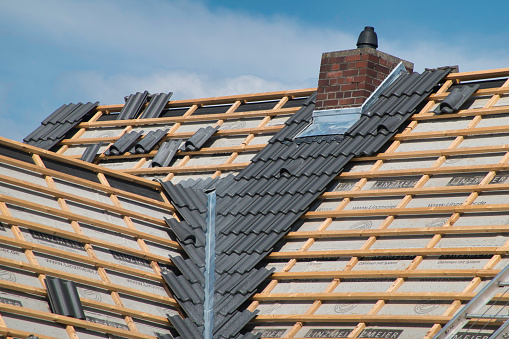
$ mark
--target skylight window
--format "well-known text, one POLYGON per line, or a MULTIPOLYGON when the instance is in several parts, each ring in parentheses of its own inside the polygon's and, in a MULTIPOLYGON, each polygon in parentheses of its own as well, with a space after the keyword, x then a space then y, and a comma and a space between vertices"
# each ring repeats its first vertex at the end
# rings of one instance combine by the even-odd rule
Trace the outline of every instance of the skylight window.
POLYGON ((350 127, 354 125, 361 115, 360 108, 350 110, 352 111, 350 112, 344 109, 327 110, 317 111, 313 111, 313 123, 300 134, 297 136, 300 137, 320 136, 327 135, 341 135, 347 132, 350 127))

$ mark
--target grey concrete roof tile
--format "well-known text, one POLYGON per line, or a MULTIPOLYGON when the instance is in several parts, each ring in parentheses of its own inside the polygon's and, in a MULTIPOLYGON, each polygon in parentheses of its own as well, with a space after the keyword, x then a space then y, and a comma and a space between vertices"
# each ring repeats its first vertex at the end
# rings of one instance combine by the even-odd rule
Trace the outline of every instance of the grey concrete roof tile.
POLYGON ((121 155, 128 151, 137 143, 137 139, 143 134, 143 131, 131 131, 133 132, 123 134, 114 144, 110 146, 106 153, 107 155, 111 155, 116 156, 121 155))
POLYGON ((147 90, 143 92, 138 92, 127 97, 126 103, 117 117, 117 120, 122 120, 133 119, 137 117, 147 102, 149 94, 147 90))
POLYGON ((135 152, 135 153, 140 154, 144 154, 150 152, 156 145, 166 134, 169 130, 168 127, 167 129, 159 129, 156 131, 151 131, 141 140, 134 146, 135 152))
POLYGON ((173 158, 178 150, 183 140, 178 140, 172 139, 174 140, 169 140, 162 143, 156 154, 152 160, 152 167, 168 167, 173 158))
POLYGON ((140 119, 158 118, 161 114, 166 105, 170 99, 173 93, 169 92, 168 94, 162 93, 156 94, 151 97, 149 102, 146 108, 140 116, 140 119))
POLYGON ((103 144, 103 142, 100 142, 96 144, 89 145, 81 157, 80 160, 88 162, 93 162, 94 159, 98 152, 100 148, 103 144))

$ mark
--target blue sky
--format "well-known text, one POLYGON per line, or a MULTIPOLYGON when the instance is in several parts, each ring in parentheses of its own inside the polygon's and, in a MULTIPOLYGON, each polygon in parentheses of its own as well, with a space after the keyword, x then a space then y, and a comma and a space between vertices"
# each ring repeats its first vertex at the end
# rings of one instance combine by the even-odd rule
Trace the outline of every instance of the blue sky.
POLYGON ((270 1, 154 0, 77 0, 73 1, 51 0, 0 0, 0 40, 2 51, 0 58, 0 136, 20 140, 38 126, 43 119, 64 103, 98 101, 104 104, 122 103, 124 95, 148 89, 152 93, 174 91, 173 99, 183 99, 312 87, 316 86, 321 53, 354 48, 358 35, 365 26, 374 26, 379 38, 379 50, 415 63, 416 70, 447 65, 459 65, 462 71, 509 67, 509 29, 506 24, 509 2, 487 2, 481 7, 478 1, 332 1, 274 0, 270 1))

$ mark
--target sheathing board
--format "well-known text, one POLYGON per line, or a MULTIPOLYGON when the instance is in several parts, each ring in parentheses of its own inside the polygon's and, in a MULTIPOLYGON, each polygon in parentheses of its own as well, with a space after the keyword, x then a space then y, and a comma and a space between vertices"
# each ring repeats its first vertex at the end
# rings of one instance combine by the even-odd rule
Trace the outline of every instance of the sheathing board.
MULTIPOLYGON (((260 310, 248 329, 266 338, 348 338, 430 338, 501 269, 508 264, 509 235, 504 227, 509 224, 509 207, 506 203, 509 175, 508 171, 509 100, 507 95, 496 95, 498 88, 481 90, 463 105, 459 113, 439 116, 431 112, 446 95, 453 81, 448 80, 409 123, 408 128, 396 135, 380 155, 355 159, 295 225, 287 236, 265 260, 266 267, 276 269, 263 288, 254 295, 250 310, 260 310)), ((188 179, 201 179, 238 173, 281 127, 291 113, 283 110, 288 97, 284 95, 258 117, 254 111, 243 117, 234 113, 242 104, 239 99, 227 103, 216 118, 204 115, 202 119, 193 119, 193 113, 202 109, 191 103, 182 106, 176 120, 163 122, 133 120, 115 126, 115 122, 102 120, 77 125, 80 132, 60 144, 59 154, 79 157, 73 148, 98 142, 113 143, 124 132, 143 129, 145 133, 157 126, 170 128, 167 139, 189 138, 200 126, 220 126, 220 130, 198 152, 180 152, 170 167, 151 172, 150 162, 155 153, 114 157, 99 156, 94 160, 98 164, 149 179, 155 178, 177 182, 188 179)), ((79 220, 77 224, 93 238, 105 237, 99 244, 92 244, 101 259, 137 272, 138 276, 130 277, 112 266, 105 269, 110 279, 135 289, 144 287, 152 294, 149 307, 165 305, 153 315, 159 325, 150 327, 133 316, 133 322, 140 332, 156 335, 164 315, 174 308, 163 302, 164 290, 160 282, 144 278, 140 272, 150 273, 154 262, 143 261, 143 250, 158 255, 180 253, 178 246, 148 239, 141 245, 138 237, 120 233, 116 227, 134 227, 142 233, 170 240, 164 233, 164 225, 159 224, 150 231, 150 223, 129 216, 129 222, 117 212, 98 213, 99 208, 78 202, 70 207, 82 214, 89 213, 96 222, 112 224, 107 231, 79 220), (120 244, 130 249, 121 261, 112 254, 109 244, 120 244)), ((21 270, 11 265, 0 276, 15 278, 41 290, 38 274, 30 265, 21 270)), ((120 200, 122 207, 161 219, 162 210, 120 200)), ((137 295, 117 291, 125 306, 135 310, 142 309, 144 300, 137 295)), ((45 224, 58 219, 62 230, 74 233, 77 225, 66 218, 47 213, 45 224)), ((89 287, 89 294, 112 300, 111 294, 97 284, 89 287)), ((95 314, 101 314, 103 323, 120 324, 118 314, 111 315, 94 309, 95 314)), ((21 216, 26 207, 18 206, 13 200, 5 205, 21 216)), ((117 108, 97 108, 103 116, 121 110, 117 108)), ((34 203, 48 201, 47 196, 34 193, 34 203)), ((80 338, 94 335, 77 328, 80 338)), ((68 247, 67 252, 77 254, 84 250, 68 247)), ((58 246, 64 252, 67 242, 60 240, 58 246)), ((34 250, 36 259, 49 256, 34 250)), ((6 253, 22 253, 6 246, 6 253)), ((489 333, 494 329, 486 326, 480 333, 489 333)), ((36 173, 31 180, 45 179, 36 173)), ((13 237, 16 233, 5 231, 6 237, 13 237)), ((21 194, 33 194, 24 187, 21 194)))
POLYGON ((117 190, 113 194, 109 185, 95 183, 84 180, 69 181, 68 174, 53 171, 51 175, 44 175, 43 166, 40 172, 27 170, 32 164, 17 165, 3 164, 0 180, 0 303, 0 331, 13 331, 21 336, 31 334, 60 338, 76 335, 80 338, 155 338, 160 335, 169 333, 170 326, 165 314, 177 314, 176 303, 166 291, 159 273, 160 269, 167 269, 171 264, 168 255, 181 256, 180 246, 171 237, 162 217, 173 218, 171 205, 117 190), (57 323, 49 306, 47 293, 43 283, 46 275, 74 281, 87 319, 79 326, 73 324, 73 318, 59 316, 57 323))
MULTIPOLYGON (((489 94, 499 89, 482 89, 483 96, 476 94, 462 106, 459 113, 440 116, 431 112, 446 95, 452 82, 447 80, 437 94, 431 96, 423 109, 412 117, 407 128, 395 136, 382 153, 372 157, 357 158, 328 187, 264 263, 277 270, 261 292, 255 294, 249 309, 261 311, 252 323, 252 333, 260 333, 265 338, 430 338, 508 263, 509 232, 508 177, 509 103, 507 97, 489 94), (492 107, 497 109, 496 113, 489 114, 492 107)), ((482 337, 492 332, 495 327, 476 328, 482 337)))

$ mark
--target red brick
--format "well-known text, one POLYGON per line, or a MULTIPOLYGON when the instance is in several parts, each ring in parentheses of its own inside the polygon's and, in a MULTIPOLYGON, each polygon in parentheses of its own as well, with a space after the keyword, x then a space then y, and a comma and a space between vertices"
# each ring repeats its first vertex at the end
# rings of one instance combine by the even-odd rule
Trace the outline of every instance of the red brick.
POLYGON ((348 83, 350 84, 345 84, 341 85, 341 89, 342 91, 355 90, 359 87, 356 86, 358 85, 354 83, 348 83))
POLYGON ((355 98, 355 104, 362 104, 366 99, 367 98, 355 98))
POLYGON ((329 79, 329 85, 334 85, 338 84, 338 78, 333 78, 329 79))
POLYGON ((373 62, 377 64, 379 63, 381 62, 379 62, 381 58, 374 55, 368 54, 368 60, 373 62))
POLYGON ((350 91, 343 91, 342 94, 343 92, 343 96, 344 98, 348 98, 352 97, 352 93, 354 92, 350 91))
POLYGON ((353 96, 356 97, 368 97, 371 93, 369 91, 365 90, 355 90, 357 91, 353 91, 353 96))
POLYGON ((339 77, 343 76, 343 71, 335 71, 331 72, 328 72, 327 74, 327 78, 332 78, 339 77))
POLYGON ((375 69, 375 66, 378 65, 377 63, 372 61, 368 61, 368 63, 367 68, 374 69, 375 69))
POLYGON ((359 68, 363 68, 368 67, 368 63, 370 62, 367 61, 360 61, 356 62, 356 63, 355 67, 359 68))
POLYGON ((383 72, 381 73, 389 74, 390 72, 390 68, 382 66, 383 65, 375 65, 374 69, 378 72, 383 72))
POLYGON ((321 63, 322 64, 328 64, 330 63, 330 59, 331 58, 327 57, 322 56, 321 63))
POLYGON ((354 104, 355 100, 353 98, 349 98, 347 99, 343 99, 339 100, 339 104, 342 105, 349 105, 354 104))
POLYGON ((377 73, 375 70, 367 68, 363 68, 359 70, 359 75, 368 75, 368 76, 376 78, 378 74, 377 73))
POLYGON ((337 84, 342 84, 346 83, 348 78, 344 78, 343 77, 339 78, 336 78, 337 82, 337 84))
POLYGON ((327 99, 336 99, 336 92, 328 92, 327 95, 327 99))
POLYGON ((318 82, 318 86, 321 87, 328 86, 329 84, 329 80, 324 79, 320 79, 318 82))
POLYGON ((343 76, 347 77, 352 76, 358 75, 359 74, 359 70, 357 69, 349 69, 344 71, 343 72, 343 76))
POLYGON ((358 85, 358 89, 365 89, 371 92, 373 92, 376 88, 377 87, 373 84, 369 83, 359 83, 358 85))
POLYGON ((339 64, 344 62, 345 60, 345 58, 343 57, 333 57, 329 59, 329 63, 334 64, 339 64))
MULTIPOLYGON (((329 106, 337 106, 339 104, 340 100, 326 100, 324 103, 324 105, 329 106)), ((344 100, 343 98, 342 100, 344 100)))
POLYGON ((348 64, 346 63, 341 63, 340 65, 339 63, 339 68, 340 70, 344 70, 348 69, 348 64))
POLYGON ((368 54, 362 54, 360 60, 364 60, 362 61, 367 60, 369 59, 368 54))
POLYGON ((341 85, 336 85, 334 86, 329 86, 326 90, 329 92, 337 92, 341 90, 341 85))
POLYGON ((339 64, 332 64, 330 69, 334 71, 339 70, 339 64))
POLYGON ((327 97, 327 93, 318 93, 317 96, 317 101, 320 100, 325 100, 327 97))
POLYGON ((320 67, 320 72, 327 72, 331 70, 331 65, 327 64, 323 64, 323 62, 320 67))
POLYGON ((345 57, 345 61, 360 61, 361 59, 360 60, 360 55, 350 55, 345 57))
POLYGON ((339 99, 343 98, 344 96, 344 92, 340 92, 342 91, 336 93, 336 98, 339 99))
POLYGON ((374 84, 372 85, 378 86, 380 85, 382 81, 377 79, 374 79, 372 83, 374 84))
POLYGON ((350 69, 354 69, 358 68, 356 66, 356 62, 351 62, 347 63, 347 68, 350 69))
POLYGON ((353 81, 351 82, 357 82, 355 83, 362 82, 366 82, 368 79, 369 78, 365 75, 360 75, 362 76, 358 76, 354 77, 353 81))
POLYGON ((353 77, 347 77, 342 79, 345 79, 345 83, 353 83, 355 78, 353 77))

